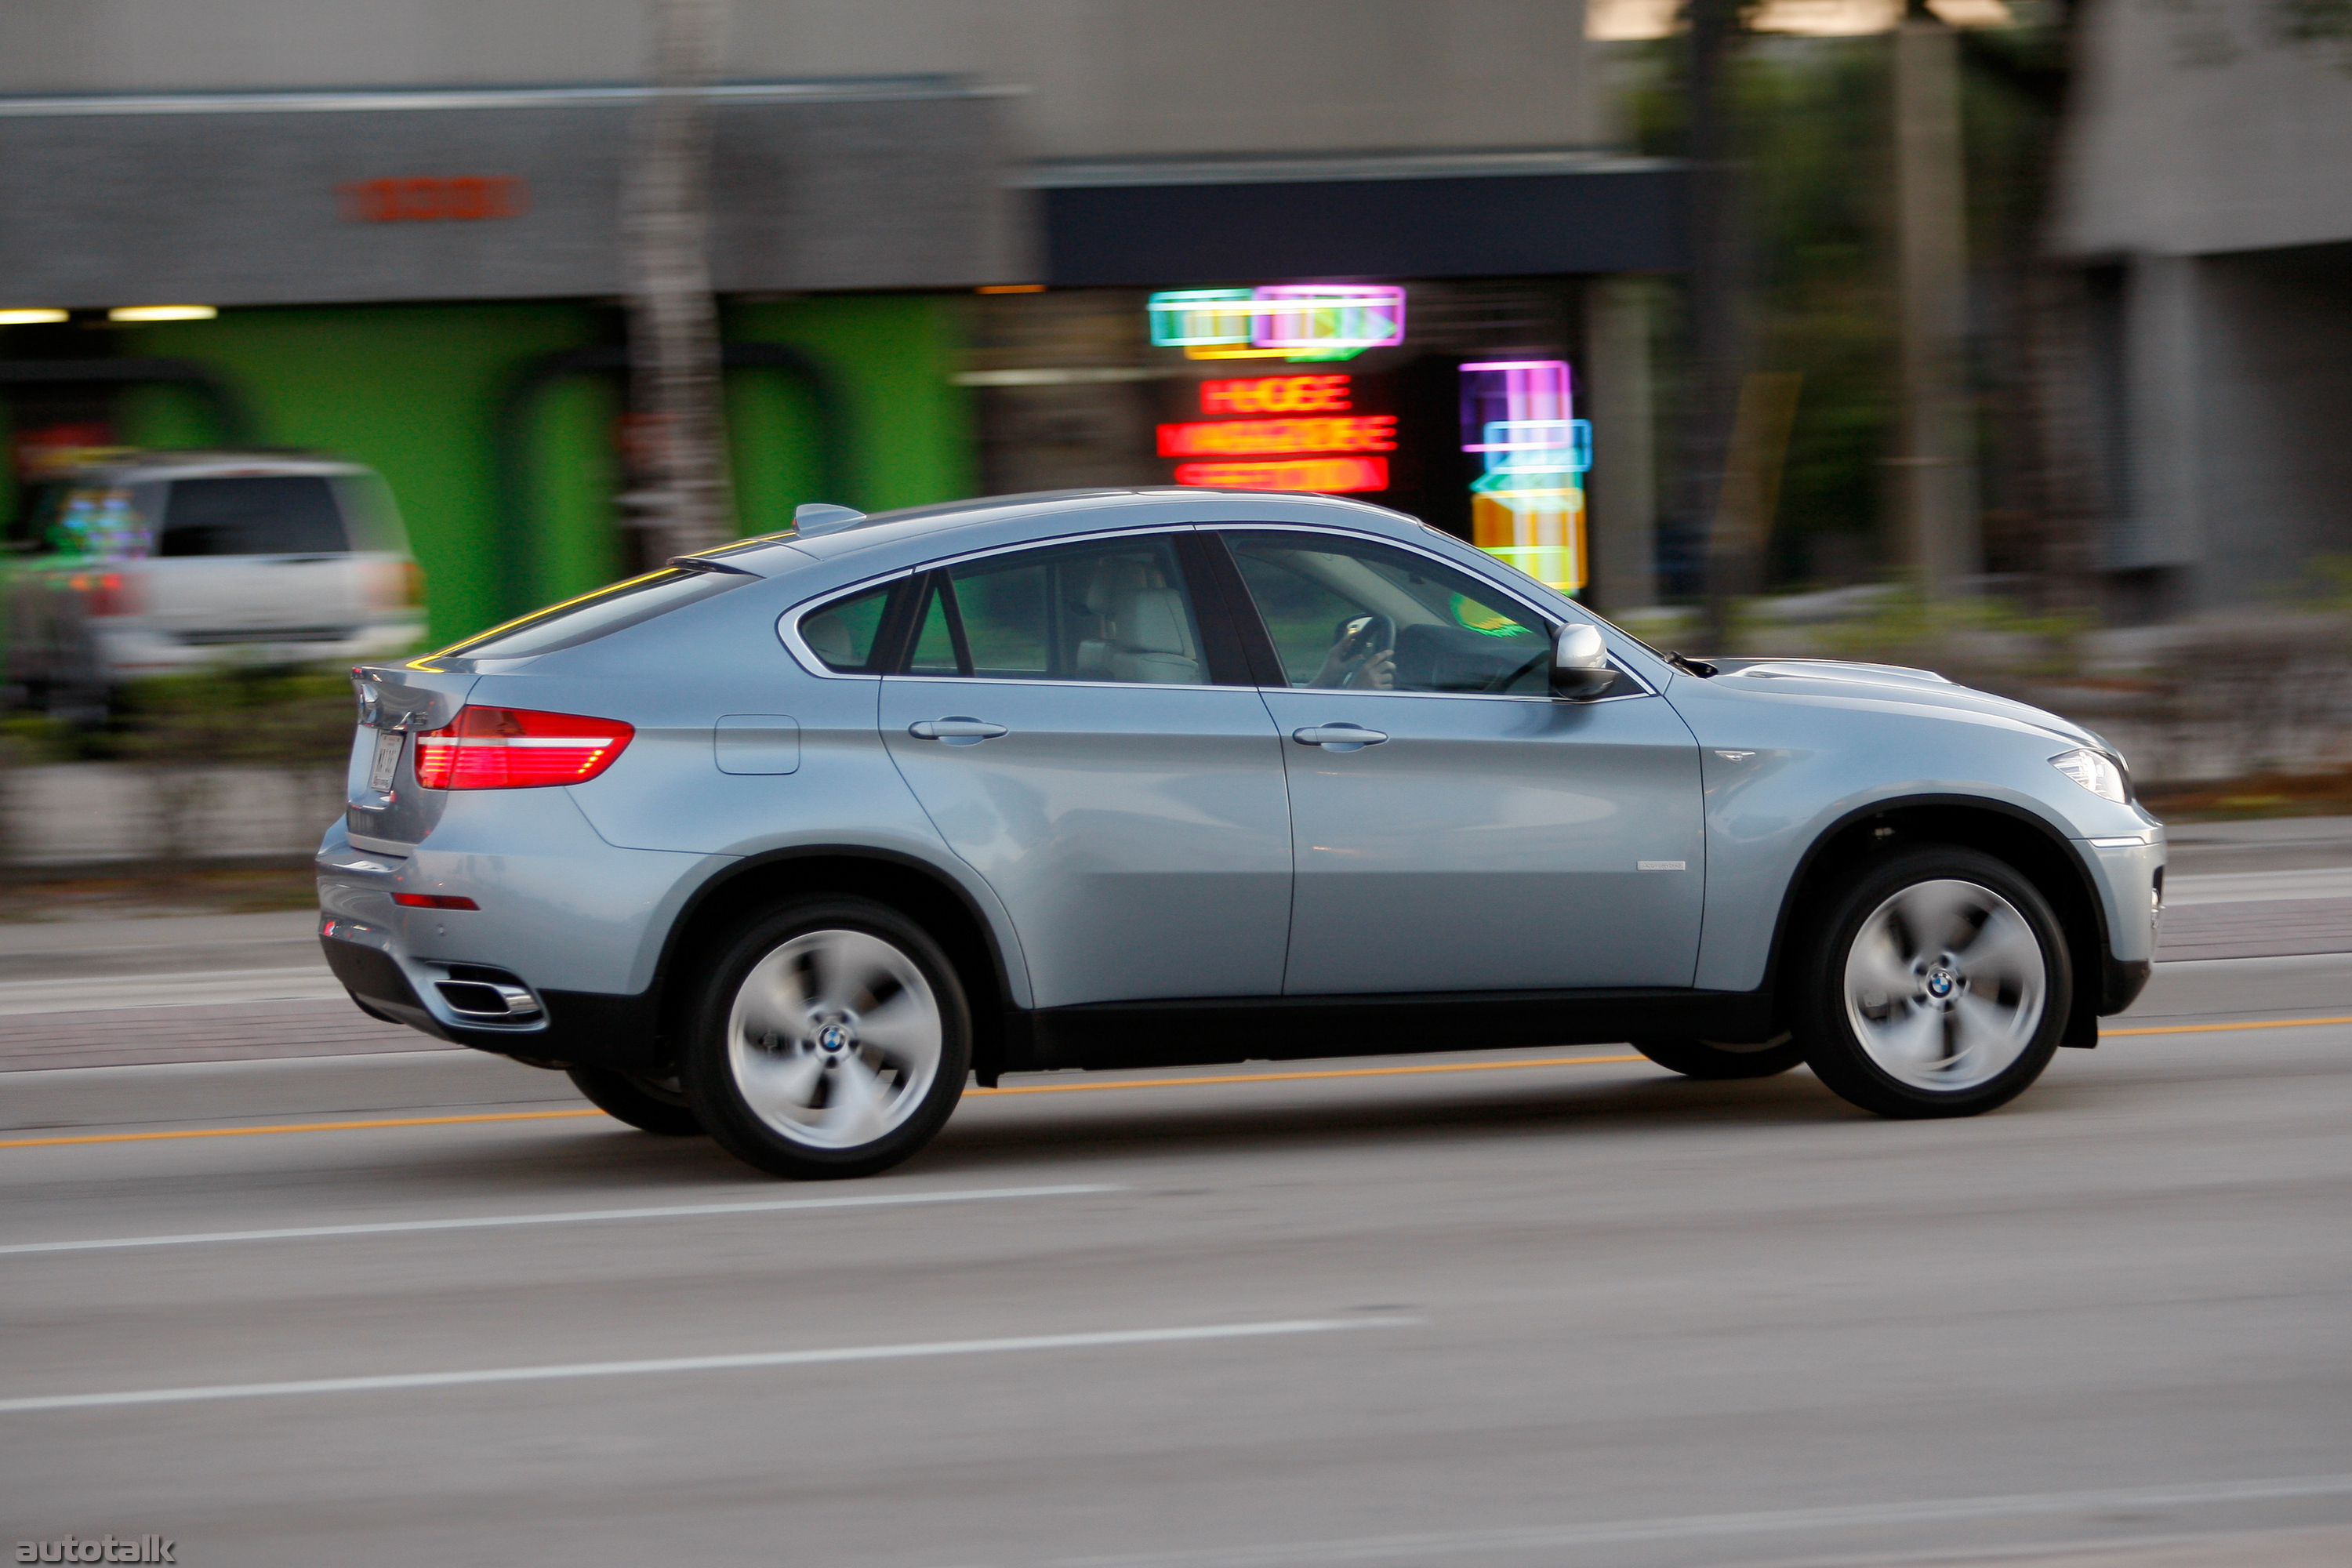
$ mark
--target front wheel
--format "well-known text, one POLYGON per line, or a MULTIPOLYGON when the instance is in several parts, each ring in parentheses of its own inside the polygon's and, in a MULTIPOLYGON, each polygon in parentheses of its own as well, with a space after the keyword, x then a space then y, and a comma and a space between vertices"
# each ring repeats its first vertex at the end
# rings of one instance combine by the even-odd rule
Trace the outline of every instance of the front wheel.
POLYGON ((2037 889, 2004 862, 1960 847, 1922 847, 1864 865, 1832 900, 1815 940, 1798 960, 1793 1012, 1808 1063, 1825 1084, 1850 1102, 1885 1117, 1910 1119, 1971 1115, 2000 1106, 2038 1078, 2054 1053, 2072 1004, 2072 976, 2066 946, 2057 919, 2037 889))
POLYGON ((950 961, 924 930, 894 910, 866 900, 845 897, 805 900, 777 909, 748 927, 707 975, 685 1054, 684 1079, 688 1099, 708 1131, 730 1152, 771 1173, 805 1179, 863 1176, 894 1165, 921 1148, 954 1110, 971 1065, 971 1026, 964 992, 950 961))

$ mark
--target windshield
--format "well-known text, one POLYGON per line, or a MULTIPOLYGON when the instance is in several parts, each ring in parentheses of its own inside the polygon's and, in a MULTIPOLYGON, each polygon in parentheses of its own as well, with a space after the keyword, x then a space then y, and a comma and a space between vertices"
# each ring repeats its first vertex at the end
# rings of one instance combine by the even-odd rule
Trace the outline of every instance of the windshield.
POLYGON ((548 607, 454 645, 431 657, 475 659, 526 658, 582 644, 761 579, 752 575, 664 569, 548 607))

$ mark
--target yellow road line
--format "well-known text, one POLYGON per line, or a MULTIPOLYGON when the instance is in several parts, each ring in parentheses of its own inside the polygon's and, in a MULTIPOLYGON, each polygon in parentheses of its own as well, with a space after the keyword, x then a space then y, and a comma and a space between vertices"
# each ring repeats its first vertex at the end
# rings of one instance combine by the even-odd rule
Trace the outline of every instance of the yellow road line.
MULTIPOLYGON (((1637 1063, 1647 1059, 1637 1054, 1531 1058, 1488 1062, 1455 1063, 1147 1079, 1118 1079, 970 1089, 968 1098, 1099 1091, 1474 1072, 1575 1066, 1637 1063)), ((0 1149, 532 1121, 599 1117, 605 1113, 593 1109, 546 1111, 464 1114, 446 1116, 83 1135, 0 1141, 0 1149)), ((2117 1028, 2101 1031, 2101 1037, 2217 1032, 2352 1024, 2352 1016, 2117 1028)))
MULTIPOLYGON (((1118 1080, 969 1089, 970 1097, 1177 1087, 1482 1070, 1643 1061, 1638 1054, 1605 1057, 1538 1058, 1501 1062, 1453 1064, 1138 1080, 1118 1080)), ((550 1111, 467 1114, 436 1117, 67 1136, 0 1142, 0 1149, 100 1143, 562 1119, 604 1116, 601 1110, 587 1109, 550 1111)))
POLYGON ((2342 1025, 2352 1025, 2352 1016, 2239 1022, 2217 1025, 2195 1025, 2129 1027, 2101 1030, 2101 1037, 2210 1032, 2231 1032, 2242 1030, 2342 1025))
POLYGON ((471 1114, 436 1117, 165 1131, 145 1132, 67 1136, 0 1142, 0 1148, 12 1148, 307 1132, 572 1118, 600 1117, 606 1113, 593 1108, 554 1111, 471 1114))

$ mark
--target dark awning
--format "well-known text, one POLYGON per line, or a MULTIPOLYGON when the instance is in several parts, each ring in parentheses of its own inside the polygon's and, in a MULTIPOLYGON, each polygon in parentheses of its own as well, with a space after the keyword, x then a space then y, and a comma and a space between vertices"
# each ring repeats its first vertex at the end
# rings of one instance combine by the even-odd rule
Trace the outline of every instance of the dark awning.
POLYGON ((1171 286, 1318 277, 1454 278, 1678 270, 1686 264, 1684 169, 1671 161, 1574 152, 1539 152, 1041 165, 1025 182, 1041 194, 1045 211, 1048 282, 1056 286, 1171 286))

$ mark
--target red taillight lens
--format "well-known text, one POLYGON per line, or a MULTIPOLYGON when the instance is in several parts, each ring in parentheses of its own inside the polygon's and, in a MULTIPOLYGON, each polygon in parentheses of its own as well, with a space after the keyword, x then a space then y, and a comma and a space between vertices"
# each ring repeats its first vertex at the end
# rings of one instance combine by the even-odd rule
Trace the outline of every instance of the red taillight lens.
POLYGON ((84 607, 86 615, 95 617, 110 617, 139 615, 143 611, 143 597, 139 581, 118 571, 95 571, 74 574, 72 585, 85 594, 84 607))
POLYGON ((421 787, 451 790, 536 787, 584 782, 603 773, 630 742, 635 730, 626 722, 577 715, 469 705, 461 710, 446 728, 417 735, 415 772, 421 787))
POLYGON ((459 896, 430 895, 408 893, 396 893, 392 896, 394 904, 407 907, 439 910, 477 910, 479 905, 472 899, 459 896))

